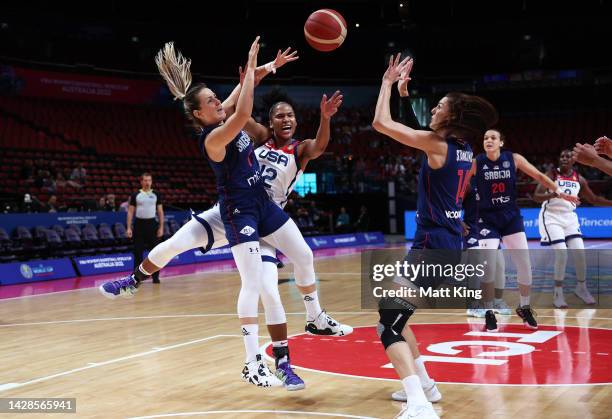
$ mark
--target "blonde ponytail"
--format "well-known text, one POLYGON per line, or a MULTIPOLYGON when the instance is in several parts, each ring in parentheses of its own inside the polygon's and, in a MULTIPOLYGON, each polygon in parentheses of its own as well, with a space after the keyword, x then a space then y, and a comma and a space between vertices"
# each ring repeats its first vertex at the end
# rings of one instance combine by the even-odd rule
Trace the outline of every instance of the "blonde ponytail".
POLYGON ((192 77, 190 69, 191 60, 184 57, 179 51, 175 51, 173 42, 167 42, 164 46, 158 53, 155 60, 160 73, 165 80, 171 93, 177 99, 184 100, 192 81, 192 77))

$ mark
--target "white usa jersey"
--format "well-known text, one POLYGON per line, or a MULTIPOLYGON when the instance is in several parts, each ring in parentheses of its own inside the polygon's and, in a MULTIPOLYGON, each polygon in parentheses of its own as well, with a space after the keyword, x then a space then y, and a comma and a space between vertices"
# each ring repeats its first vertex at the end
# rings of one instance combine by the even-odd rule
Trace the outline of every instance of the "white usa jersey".
MULTIPOLYGON (((565 193, 577 197, 580 191, 580 187, 579 174, 574 170, 570 176, 562 176, 557 168, 554 173, 554 180, 556 185, 565 193)), ((542 208, 556 213, 562 213, 573 212, 577 206, 570 202, 560 198, 552 198, 542 204, 542 208)))
POLYGON ((295 139, 282 148, 276 148, 272 138, 254 150, 260 166, 260 172, 269 195, 274 202, 282 208, 284 207, 290 194, 299 178, 303 173, 300 167, 297 153, 299 142, 295 139))

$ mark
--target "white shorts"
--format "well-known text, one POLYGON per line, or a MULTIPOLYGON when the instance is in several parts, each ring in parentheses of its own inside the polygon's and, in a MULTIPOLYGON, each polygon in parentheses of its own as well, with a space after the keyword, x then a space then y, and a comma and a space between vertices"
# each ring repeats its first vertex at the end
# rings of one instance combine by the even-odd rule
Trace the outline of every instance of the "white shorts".
MULTIPOLYGON (((203 242, 207 243, 202 250, 205 253, 212 249, 218 248, 227 245, 228 241, 226 238, 224 225, 220 213, 220 209, 218 203, 209 209, 196 215, 197 214, 192 214, 192 218, 189 223, 195 224, 196 222, 203 226, 206 232, 208 239, 203 242)), ((276 257, 276 249, 265 242, 265 238, 262 238, 260 244, 262 259, 265 262, 279 263, 276 257)), ((194 226, 193 228, 198 228, 194 226)))
POLYGON ((567 241, 572 238, 582 237, 579 221, 576 212, 557 212, 546 209, 541 209, 539 216, 539 230, 542 245, 550 245, 567 241))

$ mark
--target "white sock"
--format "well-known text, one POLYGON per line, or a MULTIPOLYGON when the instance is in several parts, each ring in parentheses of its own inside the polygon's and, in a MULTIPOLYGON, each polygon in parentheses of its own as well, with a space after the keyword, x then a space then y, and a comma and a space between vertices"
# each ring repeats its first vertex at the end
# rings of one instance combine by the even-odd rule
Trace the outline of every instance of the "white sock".
POLYGON ((577 281, 576 285, 576 289, 582 289, 586 290, 586 281, 577 281))
POLYGON ((554 289, 554 294, 555 296, 559 295, 563 295, 563 287, 561 286, 555 286, 554 289))
POLYGON ((307 319, 312 320, 316 319, 318 315, 322 312, 322 310, 319 303, 317 291, 316 290, 311 293, 303 295, 303 299, 307 314, 307 319))
MULTIPOLYGON (((282 347, 288 347, 288 340, 283 340, 281 341, 274 341, 272 342, 273 348, 282 347)), ((283 356, 283 357, 278 359, 277 361, 277 365, 288 362, 288 358, 287 356, 283 356)))
POLYGON ((241 326, 246 353, 246 358, 245 362, 247 363, 255 360, 257 355, 259 354, 258 329, 258 324, 247 324, 241 326))
POLYGON ((407 400, 408 405, 413 406, 423 405, 428 403, 427 399, 424 393, 419 377, 416 375, 410 375, 401 380, 406 394, 407 400))
POLYGON ((520 307, 529 306, 530 302, 530 296, 524 296, 520 295, 520 307))
POLYGON ((433 385, 433 380, 429 376, 425 366, 424 359, 420 356, 415 359, 416 372, 419 377, 421 384, 423 388, 429 388, 433 385))

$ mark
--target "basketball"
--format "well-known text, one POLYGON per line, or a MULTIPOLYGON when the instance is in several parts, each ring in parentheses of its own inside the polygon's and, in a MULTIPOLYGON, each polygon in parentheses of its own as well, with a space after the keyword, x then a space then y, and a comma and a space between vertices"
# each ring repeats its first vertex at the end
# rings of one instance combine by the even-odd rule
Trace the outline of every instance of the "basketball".
POLYGON ((336 11, 331 9, 321 9, 312 13, 308 18, 305 24, 304 29, 305 37, 310 46, 319 51, 326 52, 332 51, 338 48, 345 40, 347 33, 347 27, 346 22, 342 15, 336 11))

